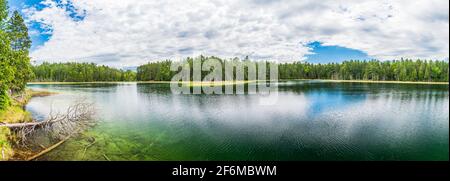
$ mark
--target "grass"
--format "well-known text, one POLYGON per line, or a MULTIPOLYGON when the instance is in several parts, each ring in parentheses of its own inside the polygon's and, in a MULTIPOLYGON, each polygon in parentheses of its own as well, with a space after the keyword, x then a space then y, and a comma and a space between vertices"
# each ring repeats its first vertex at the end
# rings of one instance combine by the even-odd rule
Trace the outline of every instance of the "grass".
POLYGON ((449 85, 449 82, 433 82, 415 81, 384 81, 378 80, 380 81, 370 80, 342 80, 324 79, 284 79, 281 81, 298 80, 314 80, 327 82, 346 83, 382 83, 401 84, 426 84, 445 85, 449 85))
POLYGON ((10 159, 14 155, 14 151, 10 143, 10 140, 14 139, 14 136, 7 127, 1 126, 2 123, 12 123, 31 122, 32 118, 31 114, 24 109, 24 107, 32 97, 38 97, 47 96, 56 94, 52 92, 31 90, 32 89, 27 89, 25 92, 19 95, 13 95, 11 101, 11 105, 4 110, 0 110, 0 161, 10 159))
POLYGON ((10 158, 14 155, 14 152, 10 143, 9 144, 9 139, 11 135, 11 133, 9 129, 5 127, 0 127, 0 161, 4 161, 9 159, 10 158))
POLYGON ((14 106, 9 106, 6 110, 0 111, 0 122, 7 123, 13 123, 30 122, 32 119, 31 114, 23 109, 22 107, 14 106))
MULTIPOLYGON (((96 82, 30 82, 26 83, 29 85, 44 84, 55 84, 62 85, 60 84, 68 85, 75 84, 73 85, 80 84, 86 84, 90 83, 101 84, 112 84, 121 83, 125 84, 130 83, 137 83, 135 82, 129 82, 113 81, 98 81, 96 82)), ((167 82, 165 81, 154 81, 157 82, 167 82)), ((166 81, 169 82, 171 81, 166 81)))
POLYGON ((31 89, 29 89, 28 88, 27 93, 30 98, 33 97, 43 97, 58 94, 54 92, 35 90, 31 89))
POLYGON ((32 97, 41 97, 48 96, 56 94, 55 92, 43 91, 39 90, 27 89, 24 93, 12 96, 12 106, 24 107, 32 97))

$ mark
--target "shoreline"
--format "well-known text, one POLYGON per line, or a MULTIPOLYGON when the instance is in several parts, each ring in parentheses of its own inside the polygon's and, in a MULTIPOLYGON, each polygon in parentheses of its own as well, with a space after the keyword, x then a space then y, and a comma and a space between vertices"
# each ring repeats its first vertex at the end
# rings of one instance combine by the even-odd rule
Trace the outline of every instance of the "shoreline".
MULTIPOLYGON (((375 83, 384 84, 412 84, 433 85, 449 85, 449 82, 434 82, 412 81, 388 81, 356 80, 345 80, 323 79, 281 79, 278 81, 319 81, 324 82, 347 83, 370 83, 377 84, 375 83)), ((133 81, 129 82, 111 81, 100 81, 96 82, 28 82, 27 85, 65 85, 88 84, 140 84, 138 83, 147 84, 169 84, 173 82, 169 81, 133 81)), ((191 81, 188 83, 192 86, 200 86, 205 84, 210 86, 219 85, 226 85, 243 84, 248 83, 257 82, 257 80, 247 81, 229 81, 213 82, 205 82, 191 81)), ((179 82, 182 83, 184 82, 179 82)))
POLYGON ((11 139, 14 139, 15 136, 8 127, 2 125, 2 124, 17 123, 29 123, 33 122, 33 118, 30 112, 26 111, 24 107, 25 107, 32 98, 37 97, 42 97, 57 94, 56 92, 42 91, 28 88, 21 94, 12 96, 11 98, 12 104, 4 110, 0 111, 0 150, 2 150, 2 154, 0 156, 0 161, 6 161, 17 157, 17 153, 21 151, 11 144, 11 139))
POLYGON ((0 114, 0 122, 6 123, 10 123, 31 122, 32 118, 30 114, 24 108, 32 98, 37 97, 43 97, 58 94, 55 92, 51 92, 43 90, 37 90, 28 88, 21 94, 17 95, 13 95, 11 98, 11 105, 6 109, 1 111, 0 114))
POLYGON ((361 80, 342 80, 324 79, 282 79, 281 81, 299 80, 312 81, 332 82, 339 83, 372 83, 377 84, 375 83, 384 84, 414 84, 433 85, 449 85, 449 82, 432 82, 414 81, 383 81, 361 80))

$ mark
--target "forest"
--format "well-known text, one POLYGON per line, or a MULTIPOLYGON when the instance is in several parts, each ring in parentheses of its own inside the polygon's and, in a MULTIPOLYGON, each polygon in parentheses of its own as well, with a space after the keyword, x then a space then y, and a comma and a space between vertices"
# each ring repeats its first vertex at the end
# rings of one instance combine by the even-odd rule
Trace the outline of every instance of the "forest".
MULTIPOLYGON (((278 64, 279 79, 322 79, 345 80, 361 80, 384 81, 410 81, 433 82, 448 82, 449 74, 449 65, 447 61, 414 60, 406 59, 387 61, 369 60, 371 61, 351 60, 338 63, 317 64, 305 62, 281 63, 278 64)), ((126 71, 92 63, 45 63, 32 67, 35 76, 34 81, 41 82, 84 82, 107 81, 170 81, 177 72, 169 70, 173 61, 167 60, 162 61, 155 61, 139 66, 135 72, 130 70, 126 71)), ((225 64, 229 63, 244 67, 253 61, 247 59, 241 60, 236 58, 227 60, 214 57, 205 57, 201 56, 197 58, 189 58, 185 59, 185 63, 189 64, 192 73, 192 66, 196 60, 203 64, 207 59, 212 58, 219 60, 222 65, 222 69, 225 69, 225 64)), ((204 78, 211 71, 202 71, 201 77, 204 78)), ((245 67, 244 80, 248 80, 247 69, 245 67)), ((226 71, 222 70, 223 75, 226 71)), ((257 63, 255 68, 258 69, 257 63)))
POLYGON ((31 40, 28 34, 28 29, 22 17, 18 11, 14 11, 10 17, 6 0, 0 0, 0 111, 5 109, 10 105, 11 101, 10 95, 17 94, 25 90, 26 83, 33 78, 33 73, 30 62, 29 54, 29 50, 31 46, 31 40))
MULTIPOLYGON (((347 80, 400 81, 412 81, 435 82, 448 82, 449 74, 449 65, 448 61, 434 61, 420 60, 400 59, 402 60, 384 61, 373 60, 369 61, 351 60, 338 63, 317 64, 305 62, 282 63, 278 64, 279 79, 324 79, 347 80)), ((171 61, 167 60, 165 61, 153 62, 137 67, 137 81, 147 81, 151 80, 158 81, 170 81, 172 76, 177 72, 170 72, 171 61)), ((219 60, 222 64, 224 70, 224 64, 230 62, 236 65, 241 64, 245 65, 245 63, 251 61, 246 58, 243 60, 236 59, 227 60, 214 57, 205 57, 201 56, 195 59, 189 58, 186 59, 192 69, 193 61, 201 61, 202 63, 209 58, 214 58, 219 60)), ((202 78, 209 73, 207 72, 202 72, 202 78)), ((244 80, 248 79, 246 75, 244 80)), ((247 75, 247 71, 243 74, 247 75)))
POLYGON ((434 82, 448 82, 449 74, 449 66, 448 61, 434 61, 420 60, 400 59, 402 60, 386 61, 377 61, 379 60, 363 61, 355 60, 345 61, 341 63, 316 64, 306 63, 287 63, 279 65, 279 77, 282 79, 328 79, 351 80, 396 81, 411 81, 434 82))
POLYGON ((35 76, 34 81, 43 82, 85 82, 108 81, 136 81, 136 73, 130 70, 126 71, 117 69, 102 65, 98 65, 91 63, 52 63, 43 62, 45 63, 32 67, 35 76))

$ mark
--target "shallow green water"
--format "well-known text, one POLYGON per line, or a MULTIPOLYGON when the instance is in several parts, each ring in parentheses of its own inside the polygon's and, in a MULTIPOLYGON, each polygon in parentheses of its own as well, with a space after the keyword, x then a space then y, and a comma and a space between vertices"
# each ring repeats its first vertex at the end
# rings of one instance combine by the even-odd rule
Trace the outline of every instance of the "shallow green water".
POLYGON ((270 106, 259 104, 260 95, 174 95, 167 84, 90 84, 68 85, 28 85, 32 88, 61 92, 60 94, 47 97, 33 98, 27 108, 37 118, 44 119, 51 107, 55 110, 62 110, 80 97, 85 97, 95 102, 97 111, 96 119, 100 121, 99 125, 89 131, 84 135, 71 140, 41 159, 46 160, 227 160, 449 160, 449 85, 372 84, 356 83, 330 83, 315 81, 291 81, 279 83, 278 101, 270 106), (93 139, 97 140, 92 146, 87 147, 93 139))

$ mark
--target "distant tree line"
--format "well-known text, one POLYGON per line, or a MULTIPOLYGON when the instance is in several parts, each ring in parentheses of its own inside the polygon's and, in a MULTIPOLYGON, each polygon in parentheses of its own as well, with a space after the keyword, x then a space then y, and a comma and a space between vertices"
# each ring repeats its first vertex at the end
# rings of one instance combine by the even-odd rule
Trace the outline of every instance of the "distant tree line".
POLYGON ((27 81, 33 78, 33 73, 31 69, 29 54, 29 50, 31 46, 31 40, 28 34, 28 29, 22 17, 18 11, 14 11, 10 17, 6 0, 0 0, 0 111, 6 109, 10 104, 10 95, 20 93, 25 89, 27 81))
MULTIPOLYGON (((316 64, 305 62, 282 63, 278 64, 279 79, 329 79, 352 80, 367 80, 406 81, 449 82, 449 65, 448 61, 434 61, 418 60, 402 59, 391 61, 380 61, 376 60, 366 61, 352 60, 339 63, 316 64)), ((170 60, 153 62, 137 67, 137 81, 170 81, 173 75, 178 72, 170 72, 170 66, 172 62, 170 60)), ((192 76, 192 68, 193 62, 198 61, 202 63, 209 58, 214 58, 220 61, 224 70, 227 63, 249 65, 245 63, 251 62, 247 58, 243 60, 235 59, 226 60, 215 57, 205 57, 201 56, 195 59, 187 57, 186 61, 190 67, 192 76)), ((202 71, 202 80, 210 71, 202 71)), ((248 80, 247 67, 244 80, 248 80)), ((258 64, 255 68, 258 69, 258 64)))
MULTIPOLYGON (((180 71, 171 71, 171 66, 173 62, 169 60, 161 61, 152 62, 142 65, 137 68, 137 81, 170 81, 174 75, 180 71)), ((255 71, 258 69, 258 65, 251 61, 247 58, 243 60, 239 60, 238 58, 227 60, 212 56, 212 57, 200 56, 196 58, 188 58, 181 62, 177 62, 180 66, 183 65, 189 66, 191 75, 190 80, 194 80, 193 76, 193 70, 194 64, 200 65, 200 66, 204 65, 205 61, 213 59, 219 62, 221 68, 222 78, 225 79, 225 73, 226 65, 224 64, 232 65, 236 67, 243 67, 244 71, 245 71, 244 76, 244 80, 248 80, 248 65, 254 65, 255 71)), ((212 72, 212 70, 202 70, 200 74, 200 79, 203 80, 206 76, 212 72)), ((235 79, 237 75, 233 75, 233 79, 235 79)), ((233 74, 236 72, 235 68, 233 74)), ((262 62, 263 65, 266 62, 262 62)), ((181 67, 176 66, 180 69, 181 67)))
MULTIPOLYGON (((380 61, 376 60, 366 61, 353 60, 336 63, 317 64, 305 62, 281 63, 277 64, 278 68, 278 79, 324 79, 347 80, 371 80, 376 81, 380 80, 391 81, 413 81, 436 82, 449 82, 449 65, 448 61, 433 61, 402 59, 391 61, 380 61)), ((35 77, 34 81, 79 82, 112 81, 170 81, 177 72, 170 69, 173 62, 169 60, 152 62, 139 66, 135 72, 130 70, 126 71, 102 65, 98 65, 91 63, 45 63, 32 67, 35 77)), ((225 77, 225 64, 227 64, 244 67, 244 80, 250 80, 247 66, 253 64, 258 71, 258 66, 266 64, 266 72, 270 71, 269 62, 265 62, 258 64, 247 59, 242 60, 236 59, 222 59, 215 57, 205 57, 201 56, 197 58, 187 58, 183 63, 191 68, 191 81, 192 79, 193 66, 196 61, 201 65, 208 59, 213 58, 219 61, 221 65, 223 77, 225 77)), ((212 71, 201 71, 201 80, 207 75, 212 71)))
POLYGON ((35 77, 34 81, 43 82, 84 82, 107 81, 136 81, 136 73, 130 70, 126 71, 117 69, 102 65, 97 65, 93 63, 49 63, 45 62, 41 64, 32 67, 35 77))
POLYGON ((448 61, 430 61, 420 60, 400 59, 402 60, 386 61, 380 61, 376 60, 366 61, 351 60, 340 63, 316 64, 296 62, 297 63, 287 63, 279 65, 279 74, 281 79, 330 79, 353 80, 372 80, 376 81, 380 80, 393 81, 404 81, 447 82, 449 81, 449 65, 448 61))

